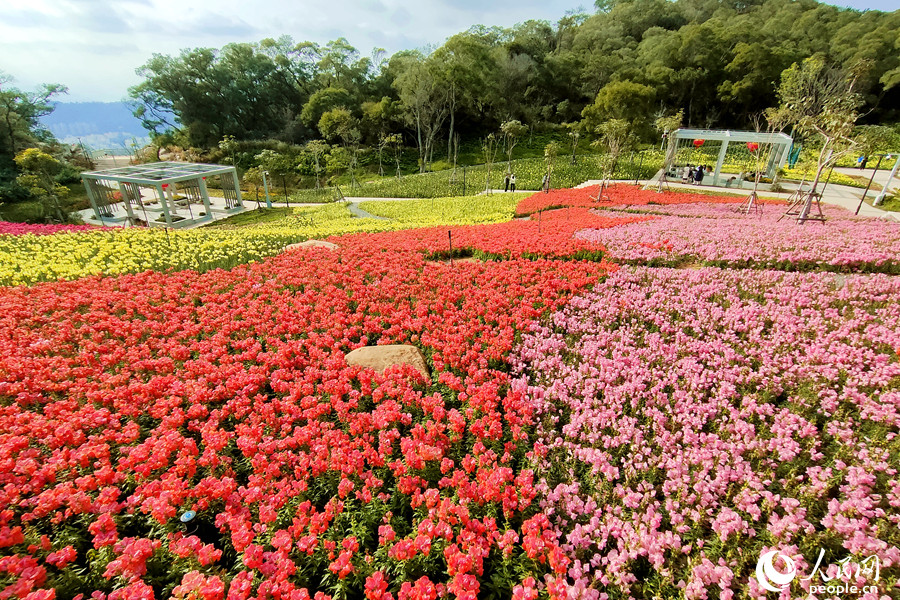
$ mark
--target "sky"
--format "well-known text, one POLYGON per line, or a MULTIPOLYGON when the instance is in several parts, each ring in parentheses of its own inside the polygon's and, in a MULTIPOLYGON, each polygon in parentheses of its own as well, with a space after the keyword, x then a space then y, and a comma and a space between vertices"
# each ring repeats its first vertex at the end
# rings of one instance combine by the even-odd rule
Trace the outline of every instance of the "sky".
MULTIPOLYGON (((70 89, 63 101, 117 101, 126 98, 128 87, 141 81, 134 71, 155 53, 176 54, 183 48, 219 47, 231 42, 251 42, 287 34, 299 42, 307 40, 322 44, 343 36, 365 56, 375 48, 383 48, 389 52, 440 44, 448 37, 475 24, 509 26, 531 19, 558 20, 566 11, 580 7, 577 0, 249 0, 0 0, 0 71, 14 78, 14 84, 21 89, 34 90, 42 83, 61 83, 70 89)), ((832 4, 859 9, 897 10, 898 0, 833 0, 832 4)), ((591 11, 594 5, 589 0, 580 5, 591 11)))

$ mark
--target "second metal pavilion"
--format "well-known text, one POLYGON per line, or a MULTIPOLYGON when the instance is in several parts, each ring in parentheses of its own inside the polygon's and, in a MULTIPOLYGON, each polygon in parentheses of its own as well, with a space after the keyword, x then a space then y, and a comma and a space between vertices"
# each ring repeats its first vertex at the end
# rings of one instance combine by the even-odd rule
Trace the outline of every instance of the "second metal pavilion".
MULTIPOLYGON (((208 164, 176 162, 157 162, 82 173, 82 179, 97 221, 112 215, 111 208, 120 200, 114 196, 117 188, 121 195, 121 200, 131 224, 136 221, 135 208, 146 209, 142 189, 152 189, 161 206, 166 226, 173 227, 173 215, 176 211, 176 186, 185 194, 188 205, 202 202, 207 216, 213 214, 206 182, 208 177, 219 177, 227 209, 243 207, 237 173, 234 167, 208 164)), ((186 220, 176 215, 177 221, 186 220)))
MULTIPOLYGON (((673 134, 676 145, 676 160, 684 160, 685 154, 690 162, 691 152, 703 152, 703 159, 717 152, 716 165, 709 183, 714 186, 719 185, 723 170, 729 155, 729 145, 741 144, 745 148, 735 147, 746 153, 746 144, 757 144, 760 153, 765 157, 765 176, 772 179, 777 171, 786 163, 793 141, 787 134, 749 131, 690 129, 678 129, 673 134)), ((700 162, 695 158, 694 163, 700 162)))

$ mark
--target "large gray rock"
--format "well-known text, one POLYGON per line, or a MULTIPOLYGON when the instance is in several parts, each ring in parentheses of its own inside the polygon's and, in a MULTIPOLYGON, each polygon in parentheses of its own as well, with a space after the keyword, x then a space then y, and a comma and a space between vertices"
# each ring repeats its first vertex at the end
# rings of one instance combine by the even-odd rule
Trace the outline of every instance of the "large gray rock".
POLYGON ((410 345, 380 345, 378 346, 368 346, 356 349, 347 354, 345 358, 348 364, 372 368, 380 373, 390 366, 400 364, 409 364, 428 378, 428 371, 424 358, 417 347, 410 345))
POLYGON ((319 247, 326 248, 330 250, 335 250, 340 247, 336 244, 322 240, 308 240, 300 243, 290 244, 283 249, 287 251, 304 248, 319 247))

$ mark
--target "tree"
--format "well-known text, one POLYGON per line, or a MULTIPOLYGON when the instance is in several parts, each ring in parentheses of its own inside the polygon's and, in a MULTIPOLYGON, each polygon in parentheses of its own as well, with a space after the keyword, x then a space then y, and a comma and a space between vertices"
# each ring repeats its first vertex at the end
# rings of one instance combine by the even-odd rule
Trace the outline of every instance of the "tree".
POLYGON ((622 119, 611 119, 599 125, 595 133, 600 137, 593 143, 606 149, 608 153, 608 157, 604 179, 607 180, 612 179, 614 173, 621 153, 634 143, 630 124, 622 119))
POLYGON ((555 142, 550 142, 545 147, 544 156, 546 171, 545 177, 547 184, 544 191, 549 191, 550 188, 553 170, 556 158, 559 152, 559 145, 555 142))
POLYGON ((824 171, 835 164, 839 158, 854 151, 860 142, 852 137, 863 99, 858 89, 858 81, 864 70, 862 64, 854 69, 846 69, 829 65, 820 54, 793 65, 783 72, 778 92, 780 106, 768 114, 771 122, 794 126, 796 133, 802 136, 816 136, 822 144, 817 160, 816 173, 799 218, 802 223, 807 217, 820 180, 824 171))
POLYGON ((384 137, 390 133, 391 123, 396 119, 399 106, 396 102, 392 101, 389 97, 385 96, 378 102, 371 101, 362 103, 362 112, 361 129, 364 134, 364 138, 373 143, 377 144, 384 137))
POLYGON ((496 121, 501 122, 506 119, 517 118, 525 118, 528 114, 525 94, 536 80, 538 75, 538 65, 536 60, 528 54, 511 53, 507 48, 501 46, 493 50, 493 57, 494 67, 490 75, 486 92, 490 102, 491 114, 496 121))
POLYGON ((232 135, 239 140, 279 137, 303 133, 294 126, 297 108, 305 104, 309 96, 310 69, 304 65, 302 52, 291 46, 288 37, 278 41, 266 40, 259 44, 240 43, 226 45, 220 49, 202 48, 183 50, 177 57, 156 54, 136 71, 145 80, 128 90, 135 106, 135 114, 150 132, 181 131, 187 137, 189 146, 213 147, 226 135, 232 135))
POLYGON ((399 180, 402 178, 401 167, 403 144, 403 139, 401 134, 391 134, 384 139, 391 149, 396 165, 396 176, 399 180))
POLYGON ((309 100, 304 106, 301 113, 301 119, 310 127, 316 127, 325 113, 338 108, 348 109, 353 105, 350 93, 346 89, 329 87, 315 92, 310 96, 309 100))
POLYGON ((263 169, 257 165, 246 170, 242 178, 245 183, 253 187, 255 192, 255 200, 257 201, 258 207, 260 202, 259 197, 259 189, 263 184, 263 169))
POLYGON ((41 117, 48 115, 53 112, 55 106, 52 100, 55 96, 67 93, 67 88, 58 84, 45 84, 35 93, 24 92, 10 85, 14 79, 0 71, 0 155, 5 155, 11 158, 24 148, 38 143, 45 143, 53 141, 53 137, 40 121, 41 117))
POLYGON ((579 122, 572 122, 564 124, 567 130, 569 136, 572 141, 571 165, 576 165, 576 153, 581 131, 582 124, 579 122))
POLYGON ((476 63, 480 54, 483 58, 486 53, 484 47, 471 37, 464 34, 458 34, 448 39, 443 46, 434 52, 429 59, 430 67, 446 91, 447 108, 449 116, 448 143, 448 162, 452 157, 453 136, 455 132, 456 118, 460 103, 467 99, 467 93, 473 86, 473 81, 479 76, 479 69, 476 63))
POLYGON ((661 135, 664 144, 668 140, 671 146, 673 139, 671 134, 681 127, 684 117, 684 110, 679 110, 673 114, 662 114, 657 117, 655 121, 655 128, 661 135))
POLYGON ((448 114, 448 107, 446 93, 429 69, 420 55, 410 55, 403 59, 403 69, 394 82, 407 117, 407 122, 414 128, 419 156, 419 171, 424 173, 431 157, 435 138, 448 114))
POLYGON ((283 188, 286 203, 289 203, 288 188, 287 189, 288 181, 294 173, 293 164, 289 157, 283 154, 270 149, 266 149, 256 155, 256 159, 261 168, 277 178, 280 182, 283 188))
POLYGON ((40 201, 45 216, 48 212, 54 212, 57 219, 61 222, 66 221, 66 215, 60 203, 60 198, 65 197, 69 192, 68 188, 58 183, 54 177, 63 169, 63 164, 52 156, 36 148, 28 148, 15 156, 15 162, 22 174, 17 177, 17 183, 30 192, 33 197, 40 201))
POLYGON ((859 144, 859 150, 861 154, 867 156, 878 153, 885 153, 893 151, 900 147, 900 131, 894 129, 888 126, 878 125, 866 125, 857 127, 855 136, 859 144))
POLYGON ((384 177, 383 156, 384 152, 390 144, 389 135, 381 135, 378 141, 377 147, 378 159, 378 172, 379 176, 384 177))
POLYGON ((513 150, 520 138, 528 129, 517 120, 511 120, 503 123, 500 128, 503 138, 504 146, 506 150, 508 160, 507 171, 511 173, 511 163, 513 150))
POLYGON ((653 88, 645 85, 629 81, 615 81, 604 86, 596 96, 594 103, 585 108, 582 114, 584 121, 584 126, 587 131, 595 131, 604 123, 613 119, 623 121, 629 124, 632 130, 643 131, 647 125, 647 119, 651 113, 655 92, 653 88))
POLYGON ((14 159, 17 153, 26 148, 51 144, 55 141, 52 135, 42 124, 40 119, 54 110, 53 97, 66 92, 66 88, 56 84, 43 85, 37 92, 24 92, 12 86, 13 78, 0 71, 0 200, 9 202, 28 199, 28 191, 16 183, 16 178, 20 171, 14 159))
POLYGON ((233 166, 237 167, 236 152, 238 148, 238 144, 235 140, 234 136, 226 135, 218 144, 219 149, 228 154, 230 154, 231 162, 233 166))
POLYGON ((320 177, 325 168, 322 162, 329 149, 328 143, 318 140, 314 140, 307 143, 304 148, 304 152, 311 157, 315 176, 315 184, 316 189, 321 188, 320 177))
POLYGON ((484 138, 482 145, 482 150, 486 168, 486 187, 485 189, 488 194, 492 193, 493 187, 491 184, 491 174, 492 166, 495 160, 500 145, 500 141, 492 132, 484 138))
POLYGON ((668 142, 662 168, 660 169, 657 178, 661 192, 665 175, 668 173, 675 160, 677 149, 677 141, 673 133, 680 128, 684 117, 684 111, 679 109, 676 113, 669 115, 664 114, 657 117, 655 123, 655 127, 662 135, 663 143, 668 142))
POLYGON ((359 123, 347 109, 337 108, 323 114, 319 122, 319 130, 327 140, 339 139, 343 144, 349 156, 348 168, 351 179, 351 187, 357 187, 356 172, 361 136, 359 129, 359 123))
MULTIPOLYGON (((758 199, 758 188, 765 170, 765 164, 769 161, 772 145, 767 145, 768 152, 764 152, 759 143, 746 143, 750 155, 749 166, 754 175, 754 186, 740 210, 748 215, 752 212, 759 212, 758 199)), ((769 112, 757 113, 752 118, 754 129, 757 133, 765 132, 772 135, 779 126, 776 114, 770 110, 769 112)))

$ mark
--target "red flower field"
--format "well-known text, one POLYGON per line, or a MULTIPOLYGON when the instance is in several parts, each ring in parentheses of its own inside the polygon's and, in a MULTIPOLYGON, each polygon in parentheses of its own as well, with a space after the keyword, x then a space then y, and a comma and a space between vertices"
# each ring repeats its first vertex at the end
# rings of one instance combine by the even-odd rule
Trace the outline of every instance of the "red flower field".
MULTIPOLYGON (((511 260, 446 264, 427 263, 426 256, 443 254, 447 228, 336 238, 341 250, 307 249, 232 270, 98 278, 0 290, 0 496, 1 598, 106 597, 111 599, 154 598, 307 598, 313 589, 344 597, 397 598, 477 597, 483 581, 521 581, 515 573, 546 574, 545 588, 560 598, 567 564, 548 520, 536 507, 532 465, 539 458, 527 441, 535 422, 529 402, 509 389, 508 360, 517 333, 613 268, 604 262, 518 258, 598 252, 589 243, 572 240, 575 229, 627 221, 594 216, 584 211, 555 211, 536 221, 452 228, 455 249, 508 256, 511 260), (424 351, 432 372, 428 380, 410 368, 395 367, 382 374, 347 365, 343 353, 363 345, 413 343, 424 351), (197 514, 182 524, 186 510, 197 514)), ((535 580, 530 578, 516 593, 528 598, 535 580)))

